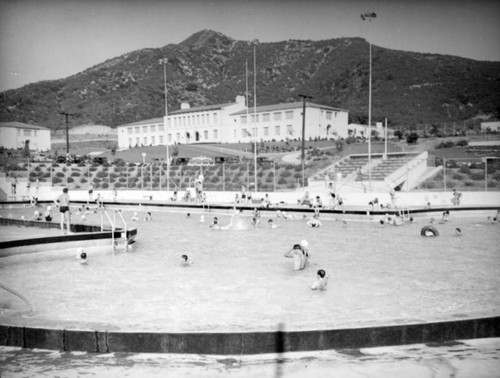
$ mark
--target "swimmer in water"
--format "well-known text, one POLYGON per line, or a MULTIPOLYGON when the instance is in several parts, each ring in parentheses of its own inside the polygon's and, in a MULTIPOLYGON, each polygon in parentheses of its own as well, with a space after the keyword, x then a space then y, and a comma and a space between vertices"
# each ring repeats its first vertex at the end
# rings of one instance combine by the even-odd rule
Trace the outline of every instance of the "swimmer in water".
POLYGON ((269 219, 268 222, 268 224, 269 228, 273 229, 277 228, 277 226, 274 222, 273 219, 269 219))
POLYGON ((258 218, 254 216, 255 217, 252 217, 251 225, 255 227, 258 227, 259 223, 259 222, 258 218))
POLYGON ((205 221, 205 216, 203 215, 201 215, 199 221, 199 222, 204 223, 205 221))
POLYGON ((218 218, 216 217, 214 217, 212 222, 210 226, 208 227, 216 229, 220 228, 218 221, 218 218))
POLYGON ((84 265, 87 264, 87 254, 85 253, 83 248, 78 248, 77 250, 78 254, 77 258, 79 259, 80 264, 84 265))
POLYGON ((317 271, 316 281, 312 284, 311 289, 314 290, 322 290, 320 291, 326 290, 326 287, 328 283, 328 278, 329 278, 325 271, 321 269, 317 271))
POLYGON ((288 258, 293 258, 294 262, 294 270, 302 270, 306 267, 307 263, 307 258, 306 253, 302 248, 300 244, 294 244, 292 248, 283 255, 288 258))
POLYGON ((34 215, 29 219, 35 221, 40 221, 42 220, 42 216, 41 215, 38 211, 34 211, 34 215))
POLYGON ((312 218, 308 220, 307 224, 308 226, 313 228, 317 228, 321 227, 322 224, 320 220, 319 219, 319 215, 317 214, 315 214, 312 218))
POLYGON ((152 214, 151 212, 147 212, 146 217, 143 219, 146 221, 152 221, 152 214))
POLYGON ((131 220, 134 221, 138 221, 139 219, 137 212, 134 212, 133 216, 131 220))
POLYGON ((181 257, 181 261, 180 265, 185 267, 189 266, 193 264, 192 260, 190 260, 188 256, 184 254, 181 257))
POLYGON ((342 226, 343 228, 347 227, 347 223, 344 219, 342 222, 342 226))
POLYGON ((443 222, 447 222, 449 219, 450 214, 448 210, 447 210, 443 212, 442 216, 442 220, 443 222))
POLYGON ((191 214, 189 213, 187 213, 186 216, 188 218, 190 218, 191 214))
POLYGON ((456 228, 455 231, 455 235, 457 236, 461 236, 462 232, 460 228, 456 228))

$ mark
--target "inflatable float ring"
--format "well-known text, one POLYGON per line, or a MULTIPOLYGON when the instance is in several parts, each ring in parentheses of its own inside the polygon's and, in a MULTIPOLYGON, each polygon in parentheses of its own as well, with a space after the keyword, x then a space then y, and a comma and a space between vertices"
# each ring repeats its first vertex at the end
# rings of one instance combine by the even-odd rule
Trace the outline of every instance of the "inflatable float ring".
POLYGON ((421 236, 430 237, 435 237, 439 235, 439 233, 437 229, 435 227, 431 226, 423 226, 421 230, 421 236))

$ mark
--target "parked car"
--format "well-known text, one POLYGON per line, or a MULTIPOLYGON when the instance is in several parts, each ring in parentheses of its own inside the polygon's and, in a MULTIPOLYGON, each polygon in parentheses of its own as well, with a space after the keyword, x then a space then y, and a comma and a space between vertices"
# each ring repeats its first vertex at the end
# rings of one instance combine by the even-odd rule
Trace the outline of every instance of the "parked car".
POLYGON ((93 158, 93 163, 96 164, 103 165, 108 163, 107 159, 108 158, 104 157, 97 156, 93 158))

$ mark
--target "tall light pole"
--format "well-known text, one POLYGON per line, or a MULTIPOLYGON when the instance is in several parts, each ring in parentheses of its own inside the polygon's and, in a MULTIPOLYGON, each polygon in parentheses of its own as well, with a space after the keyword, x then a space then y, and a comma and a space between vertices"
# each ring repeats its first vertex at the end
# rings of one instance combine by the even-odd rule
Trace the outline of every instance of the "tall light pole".
POLYGON ((166 66, 168 62, 168 58, 164 58, 159 60, 159 63, 163 65, 164 71, 164 90, 165 112, 164 122, 165 134, 166 153, 167 173, 167 191, 169 191, 169 161, 170 163, 169 154, 169 142, 167 136, 168 136, 168 132, 167 128, 168 122, 167 118, 168 116, 168 102, 167 98, 168 92, 167 87, 166 70, 166 66))
MULTIPOLYGON (((372 45, 370 40, 369 43, 369 93, 368 116, 368 161, 369 183, 369 190, 371 191, 372 187, 371 172, 371 113, 372 91, 372 45)), ((376 18, 376 13, 372 12, 361 14, 361 18, 363 21, 368 20, 370 23, 373 18, 376 18)))
POLYGON ((254 192, 257 193, 257 139, 258 135, 257 134, 257 128, 256 105, 256 52, 256 48, 255 43, 253 47, 254 61, 254 104, 253 102, 254 108, 254 128, 253 133, 255 134, 254 137, 255 141, 254 142, 254 192))
POLYGON ((305 160, 305 130, 306 108, 306 103, 307 99, 312 99, 313 97, 307 95, 303 95, 299 94, 299 95, 303 100, 302 122, 302 146, 301 150, 302 172, 302 185, 304 188, 305 182, 304 172, 305 160))

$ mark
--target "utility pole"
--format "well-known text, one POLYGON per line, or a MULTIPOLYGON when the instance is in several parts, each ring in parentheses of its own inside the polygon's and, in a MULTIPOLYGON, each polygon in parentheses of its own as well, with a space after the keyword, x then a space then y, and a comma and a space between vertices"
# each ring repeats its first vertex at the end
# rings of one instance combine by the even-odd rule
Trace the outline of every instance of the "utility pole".
POLYGON ((306 103, 307 99, 312 99, 313 97, 307 95, 303 95, 299 94, 299 95, 303 100, 302 124, 302 146, 301 150, 302 172, 302 185, 304 188, 305 184, 304 170, 305 160, 305 130, 306 108, 306 103))
POLYGON ((66 135, 66 149, 67 159, 68 161, 69 153, 69 116, 74 116, 75 114, 64 112, 62 112, 58 113, 65 116, 66 135))

